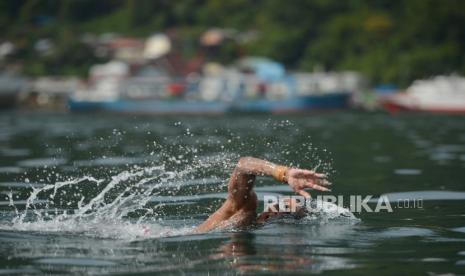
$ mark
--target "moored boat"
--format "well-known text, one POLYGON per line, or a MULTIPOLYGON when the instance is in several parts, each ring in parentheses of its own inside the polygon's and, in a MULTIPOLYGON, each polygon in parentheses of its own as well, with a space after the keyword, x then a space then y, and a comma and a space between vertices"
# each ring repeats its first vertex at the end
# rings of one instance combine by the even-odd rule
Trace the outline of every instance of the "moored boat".
POLYGON ((423 80, 414 82, 404 93, 397 93, 382 100, 382 105, 387 111, 392 113, 401 112, 421 112, 447 114, 465 114, 465 78, 456 76, 439 76, 429 80, 423 80))
POLYGON ((0 74, 0 110, 5 109, 14 108, 17 103, 19 93, 27 88, 29 82, 25 78, 11 74, 0 74))
POLYGON ((87 111, 91 110, 115 113, 146 114, 212 114, 235 113, 291 113, 315 110, 347 108, 350 104, 350 100, 355 88, 353 79, 358 77, 352 74, 336 73, 298 73, 288 74, 277 64, 265 59, 250 59, 241 64, 250 68, 223 68, 212 73, 192 75, 182 78, 176 78, 156 71, 152 76, 128 76, 127 71, 122 64, 113 62, 103 66, 98 67, 98 73, 91 77, 91 87, 77 91, 69 100, 69 107, 71 111, 87 111))
POLYGON ((350 93, 339 93, 337 94, 325 95, 303 96, 290 99, 280 100, 247 100, 234 102, 191 100, 182 100, 178 99, 170 100, 161 100, 157 99, 147 100, 121 99, 113 101, 104 101, 98 102, 69 100, 70 109, 74 111, 101 111, 114 113, 135 114, 214 114, 237 113, 295 113, 316 110, 328 110, 346 108, 350 103, 350 93))

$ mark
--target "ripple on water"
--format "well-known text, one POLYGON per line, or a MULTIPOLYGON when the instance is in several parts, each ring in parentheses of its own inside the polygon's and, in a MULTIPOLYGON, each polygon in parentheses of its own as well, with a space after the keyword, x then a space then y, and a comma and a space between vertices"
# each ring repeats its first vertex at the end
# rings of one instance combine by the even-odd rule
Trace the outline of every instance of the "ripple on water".
POLYGON ((39 264, 56 265, 63 265, 84 266, 111 266, 118 265, 118 263, 111 261, 94 259, 74 258, 42 258, 37 260, 34 262, 39 264))
POLYGON ((441 144, 434 148, 435 151, 442 152, 465 152, 465 147, 464 145, 452 144, 441 144))
MULTIPOLYGON (((27 204, 27 200, 15 200, 14 203, 15 206, 25 205, 27 204)), ((11 202, 9 201, 0 201, 0 206, 10 206, 11 204, 11 202)), ((48 200, 42 200, 38 199, 34 201, 37 204, 43 204, 48 203, 48 200)))
POLYGON ((420 175, 422 172, 422 170, 418 169, 410 169, 407 168, 403 169, 395 169, 394 172, 395 174, 400 175, 420 175))
POLYGON ((191 232, 192 227, 182 227, 174 228, 162 225, 155 222, 150 222, 137 224, 126 221, 102 220, 92 221, 70 221, 41 221, 17 223, 12 225, 0 225, 0 230, 9 231, 20 231, 22 234, 34 232, 36 233, 51 234, 55 233, 61 235, 65 234, 76 235, 81 235, 87 237, 129 241, 143 240, 180 235, 185 235, 191 232))
POLYGON ((393 228, 388 228, 388 229, 381 232, 380 235, 382 237, 392 238, 411 237, 417 236, 424 237, 429 237, 434 235, 435 234, 433 230, 423 228, 413 227, 391 227, 393 228))
POLYGON ((439 162, 443 162, 451 160, 458 159, 461 155, 459 154, 465 152, 465 146, 461 145, 451 144, 442 144, 435 147, 430 150, 430 156, 431 160, 439 162))
POLYGON ((23 157, 27 156, 31 154, 31 152, 29 149, 21 148, 15 148, 17 149, 11 148, 2 148, 1 150, 0 148, 0 152, 3 156, 18 157, 23 157))
POLYGON ((35 188, 39 188, 45 186, 46 184, 39 183, 35 183, 17 182, 0 182, 0 187, 13 188, 31 188, 31 187, 35 188))
POLYGON ((13 166, 2 166, 4 167, 0 167, 0 173, 19 173, 23 172, 23 169, 21 167, 13 166))
MULTIPOLYGON (((465 225, 464 227, 460 227, 454 228, 451 230, 458 232, 465 233, 465 225)), ((465 254, 465 251, 463 251, 464 252, 465 254)))
POLYGON ((56 166, 65 164, 68 160, 64 158, 60 158, 48 157, 47 158, 43 158, 27 159, 20 161, 17 162, 18 165, 22 167, 35 167, 52 166, 56 166))
POLYGON ((291 192, 291 190, 289 186, 285 185, 269 185, 271 186, 266 186, 256 187, 255 189, 258 193, 258 191, 263 192, 273 192, 277 193, 284 192, 291 192))
POLYGON ((384 163, 391 162, 392 160, 392 158, 388 156, 374 156, 373 159, 375 162, 380 163, 384 163))
POLYGON ((432 257, 428 258, 424 258, 419 261, 426 262, 447 262, 448 260, 444 258, 437 258, 432 257))
POLYGON ((23 275, 36 274, 40 274, 41 272, 40 270, 28 267, 23 267, 25 268, 9 269, 0 269, 0 275, 23 275))
MULTIPOLYGON (((465 200, 465 192, 457 191, 438 191, 432 190, 430 191, 413 191, 393 193, 388 193, 380 195, 387 197, 390 202, 398 201, 399 200, 411 199, 432 200, 465 200)), ((377 199, 371 199, 370 202, 377 202, 377 199)))

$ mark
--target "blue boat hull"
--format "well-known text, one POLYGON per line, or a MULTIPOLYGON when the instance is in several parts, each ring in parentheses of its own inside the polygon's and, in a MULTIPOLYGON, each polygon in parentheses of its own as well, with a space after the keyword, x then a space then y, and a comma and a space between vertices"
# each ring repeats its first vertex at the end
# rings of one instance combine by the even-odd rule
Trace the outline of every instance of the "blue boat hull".
POLYGON ((310 96, 295 97, 291 99, 277 100, 265 100, 267 99, 237 101, 232 103, 216 101, 209 102, 205 101, 169 100, 133 100, 123 99, 115 101, 105 102, 91 102, 71 100, 69 102, 70 111, 103 111, 115 113, 144 114, 213 114, 236 113, 281 113, 302 112, 323 109, 340 109, 349 107, 350 94, 346 93, 332 93, 334 94, 310 96))
POLYGON ((346 108, 349 106, 351 94, 346 93, 334 93, 334 94, 311 96, 305 96, 277 101, 263 100, 246 101, 234 104, 230 107, 230 111, 235 112, 252 112, 275 113, 283 113, 302 112, 323 109, 341 109, 346 108))

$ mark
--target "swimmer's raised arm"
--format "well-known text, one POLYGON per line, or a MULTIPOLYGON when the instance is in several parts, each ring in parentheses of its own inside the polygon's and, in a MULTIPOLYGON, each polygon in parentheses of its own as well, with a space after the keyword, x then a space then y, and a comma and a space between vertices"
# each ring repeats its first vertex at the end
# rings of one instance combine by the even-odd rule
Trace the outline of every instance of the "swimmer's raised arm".
POLYGON ((310 194, 305 191, 306 188, 310 188, 322 191, 329 191, 329 189, 324 187, 331 184, 325 179, 326 175, 309 170, 293 168, 290 168, 272 163, 271 162, 251 157, 244 157, 239 160, 237 167, 242 173, 260 176, 272 176, 277 180, 288 184, 296 193, 306 197, 310 197, 310 194))
POLYGON ((272 176, 277 180, 288 184, 296 193, 309 198, 310 194, 304 190, 310 188, 322 191, 330 191, 325 186, 330 184, 324 178, 327 176, 308 170, 290 168, 252 157, 242 157, 238 162, 232 174, 228 184, 228 196, 226 202, 213 214, 203 223, 195 229, 195 232, 203 232, 218 228, 230 226, 243 226, 252 224, 256 220, 257 197, 253 189, 254 182, 256 176, 272 176))

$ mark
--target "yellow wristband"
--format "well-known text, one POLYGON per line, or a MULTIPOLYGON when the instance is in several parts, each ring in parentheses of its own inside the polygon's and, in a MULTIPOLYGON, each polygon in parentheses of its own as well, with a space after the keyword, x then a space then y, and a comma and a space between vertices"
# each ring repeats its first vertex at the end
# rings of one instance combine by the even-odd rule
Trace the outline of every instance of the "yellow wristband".
POLYGON ((287 183, 287 177, 286 175, 289 168, 285 166, 276 166, 276 168, 274 169, 272 174, 275 179, 282 182, 287 183))

